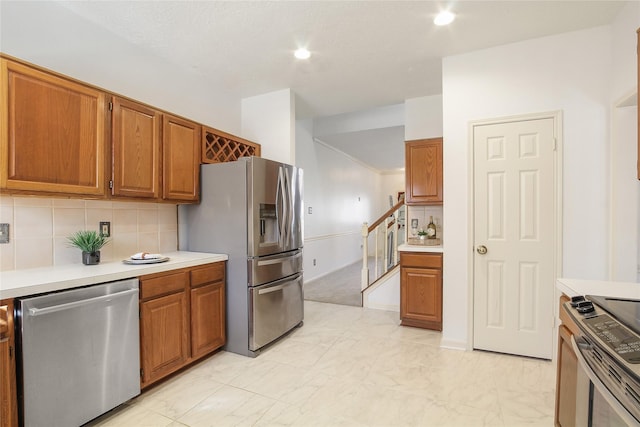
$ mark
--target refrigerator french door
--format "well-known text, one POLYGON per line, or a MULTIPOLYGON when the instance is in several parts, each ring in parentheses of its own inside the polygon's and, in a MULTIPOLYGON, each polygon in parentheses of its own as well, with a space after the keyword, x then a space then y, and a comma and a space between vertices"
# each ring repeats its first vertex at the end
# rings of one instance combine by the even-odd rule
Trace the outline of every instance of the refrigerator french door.
POLYGON ((201 200, 199 205, 179 205, 179 248, 183 250, 228 254, 226 296, 227 351, 254 357, 267 345, 303 322, 302 261, 303 249, 303 230, 302 221, 303 199, 302 195, 303 171, 297 167, 257 157, 249 157, 233 162, 201 165, 201 200), (264 292, 265 285, 286 285, 271 292, 264 292), (286 318, 275 323, 275 317, 286 318))

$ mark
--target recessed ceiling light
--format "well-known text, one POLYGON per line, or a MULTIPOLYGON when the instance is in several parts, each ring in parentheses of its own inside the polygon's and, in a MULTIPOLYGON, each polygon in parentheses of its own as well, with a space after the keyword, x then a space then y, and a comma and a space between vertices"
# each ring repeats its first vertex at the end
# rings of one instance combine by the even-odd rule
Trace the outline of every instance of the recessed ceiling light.
POLYGON ((294 52, 294 56, 299 59, 308 59, 311 55, 310 51, 305 48, 299 48, 294 52))
POLYGON ((442 26, 450 24, 455 18, 454 14, 448 11, 441 11, 434 19, 434 24, 438 26, 442 26))

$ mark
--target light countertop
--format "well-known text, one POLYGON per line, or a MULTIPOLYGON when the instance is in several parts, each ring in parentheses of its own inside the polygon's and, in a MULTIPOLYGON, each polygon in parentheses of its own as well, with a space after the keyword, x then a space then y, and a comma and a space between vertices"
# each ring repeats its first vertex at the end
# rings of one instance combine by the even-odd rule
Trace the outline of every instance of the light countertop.
POLYGON ((398 251, 403 252, 416 252, 439 253, 443 253, 443 245, 432 245, 434 246, 426 245, 421 245, 403 244, 398 246, 398 251))
POLYGON ((224 254, 218 254, 178 251, 162 254, 170 258, 167 262, 151 264, 128 265, 121 261, 103 262, 97 265, 91 265, 75 264, 0 272, 0 299, 12 298, 67 289, 82 286, 118 280, 183 268, 196 266, 209 263, 228 260, 228 256, 224 254))
POLYGON ((589 295, 593 295, 614 297, 634 299, 640 300, 640 283, 628 282, 620 282, 593 280, 560 278, 555 281, 557 289, 568 296, 589 295))

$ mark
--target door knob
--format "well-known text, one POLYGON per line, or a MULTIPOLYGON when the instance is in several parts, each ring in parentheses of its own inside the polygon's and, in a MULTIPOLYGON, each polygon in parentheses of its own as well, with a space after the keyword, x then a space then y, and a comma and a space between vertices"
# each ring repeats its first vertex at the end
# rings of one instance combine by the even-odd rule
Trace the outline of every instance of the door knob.
POLYGON ((483 255, 487 253, 487 247, 483 245, 481 245, 477 247, 477 253, 483 255))

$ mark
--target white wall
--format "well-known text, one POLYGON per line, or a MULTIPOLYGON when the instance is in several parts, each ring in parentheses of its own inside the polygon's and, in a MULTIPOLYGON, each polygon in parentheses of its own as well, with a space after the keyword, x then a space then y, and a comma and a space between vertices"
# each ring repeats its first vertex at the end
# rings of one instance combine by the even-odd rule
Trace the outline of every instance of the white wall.
POLYGON ((636 57, 633 53, 636 46, 636 30, 640 24, 640 2, 628 2, 612 25, 612 52, 613 60, 611 129, 611 222, 610 279, 617 281, 640 281, 638 274, 640 226, 638 217, 639 207, 640 184, 636 175, 637 143, 637 68, 636 57))
POLYGON ((612 69, 611 86, 611 102, 614 103, 622 97, 626 96, 630 90, 637 88, 637 58, 636 51, 637 39, 636 32, 640 25, 640 2, 636 1, 629 1, 618 15, 611 27, 612 33, 612 39, 611 48, 613 65, 612 69))
POLYGON ((278 91, 242 99, 241 104, 241 124, 243 137, 261 144, 261 157, 290 164, 295 164, 295 96, 289 88, 278 91))
POLYGON ((428 138, 443 137, 442 95, 434 95, 405 100, 405 140, 423 139, 428 138))
POLYGON ((608 272, 608 153, 609 105, 611 74, 611 32, 609 26, 592 29, 532 40, 445 58, 443 64, 444 168, 444 222, 447 231, 444 246, 444 306, 443 345, 464 348, 470 342, 469 317, 471 304, 469 286, 470 281, 469 258, 473 244, 468 227, 472 193, 469 187, 470 153, 469 121, 559 110, 563 112, 564 130, 563 241, 564 245, 562 274, 568 277, 598 279, 606 279, 608 272))
MULTIPOLYGON (((381 173, 381 205, 384 210, 390 208, 389 203, 389 195, 391 195, 393 199, 393 204, 398 203, 398 192, 405 192, 405 174, 403 170, 402 171, 381 173)), ((384 212, 380 212, 381 215, 384 212)))
POLYGON ((33 2, 1 1, 0 6, 0 50, 4 53, 116 93, 233 134, 240 134, 240 100, 223 93, 210 93, 204 78, 184 74, 184 69, 171 62, 140 49, 123 39, 73 13, 56 2, 42 1, 33 2))
POLYGON ((380 214, 380 174, 366 167, 343 154, 323 144, 313 141, 313 120, 298 120, 296 124, 296 165, 304 169, 304 195, 305 213, 304 222, 305 244, 304 268, 306 281, 316 278, 361 259, 361 226, 364 221, 370 222, 380 214), (309 215, 309 207, 313 211, 309 215), (312 265, 315 258, 316 266, 312 265))

